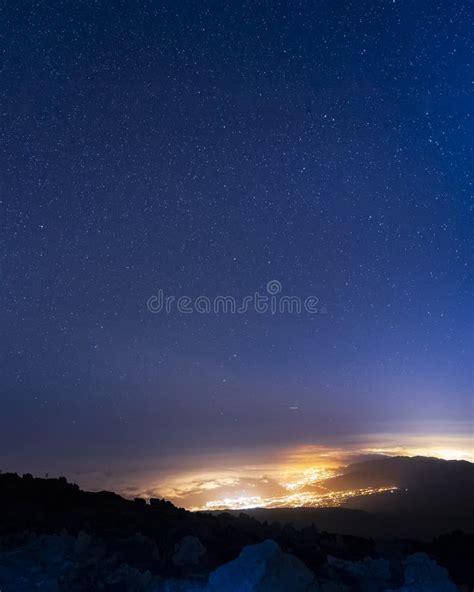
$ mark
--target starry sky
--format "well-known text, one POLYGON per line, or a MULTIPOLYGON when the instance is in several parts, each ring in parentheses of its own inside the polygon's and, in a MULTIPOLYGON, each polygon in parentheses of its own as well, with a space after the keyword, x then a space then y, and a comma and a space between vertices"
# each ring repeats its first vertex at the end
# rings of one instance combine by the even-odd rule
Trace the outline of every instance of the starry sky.
POLYGON ((335 443, 358 434, 442 433, 454 437, 469 430, 473 417, 471 360, 472 352, 471 263, 473 139, 472 3, 467 0, 247 1, 13 0, 0 8, 0 263, 0 469, 128 471, 149 461, 164 464, 176 456, 222 454, 238 449, 335 443), (314 314, 218 314, 150 313, 146 302, 160 290, 176 297, 229 295, 237 299, 265 290, 270 280, 280 281, 283 295, 316 296, 325 311, 314 314))

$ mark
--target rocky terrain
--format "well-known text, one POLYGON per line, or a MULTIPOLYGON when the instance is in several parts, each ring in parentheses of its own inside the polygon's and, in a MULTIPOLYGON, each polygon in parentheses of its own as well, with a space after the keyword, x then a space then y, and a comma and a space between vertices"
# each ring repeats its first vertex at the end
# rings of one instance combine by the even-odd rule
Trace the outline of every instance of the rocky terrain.
POLYGON ((330 534, 318 530, 317 525, 295 528, 289 524, 261 522, 247 515, 193 513, 177 508, 165 500, 127 500, 111 492, 86 493, 64 479, 37 479, 30 475, 2 474, 0 478, 0 588, 2 592, 58 591, 77 592, 184 592, 188 591, 215 592, 331 592, 356 590, 371 592, 452 592, 472 589, 474 582, 471 564, 474 536, 460 532, 446 534, 429 543, 404 540, 385 541, 330 534))

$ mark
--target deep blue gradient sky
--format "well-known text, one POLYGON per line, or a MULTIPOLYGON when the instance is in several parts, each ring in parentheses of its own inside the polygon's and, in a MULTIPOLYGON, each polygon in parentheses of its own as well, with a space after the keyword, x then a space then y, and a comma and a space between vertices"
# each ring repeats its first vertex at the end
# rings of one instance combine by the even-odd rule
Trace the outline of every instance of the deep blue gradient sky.
POLYGON ((132 463, 146 457, 165 457, 169 450, 223 450, 237 446, 306 443, 376 431, 403 431, 408 425, 449 426, 472 420, 471 375, 472 333, 470 265, 473 125, 472 2, 456 0, 206 2, 202 1, 23 1, 5 2, 0 13, 1 186, 0 445, 4 465, 54 466, 61 458, 72 466, 86 456, 132 463), (150 314, 146 301, 161 288, 169 295, 245 295, 264 290, 268 280, 281 281, 284 295, 318 296, 327 314, 246 315, 150 314))

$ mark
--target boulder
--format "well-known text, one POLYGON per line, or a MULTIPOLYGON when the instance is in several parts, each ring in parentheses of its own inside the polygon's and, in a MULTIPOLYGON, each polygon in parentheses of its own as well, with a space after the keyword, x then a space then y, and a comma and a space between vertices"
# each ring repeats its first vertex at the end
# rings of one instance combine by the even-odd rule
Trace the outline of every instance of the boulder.
POLYGON ((351 561, 327 555, 327 564, 336 574, 340 574, 346 580, 365 592, 377 592, 380 590, 385 589, 390 582, 392 577, 389 561, 381 558, 377 559, 368 557, 361 561, 351 561))
POLYGON ((172 559, 172 561, 175 566, 188 566, 197 565, 202 557, 207 553, 206 549, 199 539, 196 537, 191 535, 187 535, 180 540, 175 546, 174 553, 172 559))
POLYGON ((400 588, 386 592, 459 592, 457 586, 450 580, 447 570, 439 565, 425 553, 416 553, 409 556, 405 561, 404 584, 400 588))
POLYGON ((136 534, 126 538, 122 538, 115 541, 110 546, 114 553, 115 558, 120 562, 132 564, 139 569, 144 571, 148 569, 153 569, 160 560, 160 554, 156 542, 150 538, 137 532, 136 534))
POLYGON ((103 559, 106 553, 105 547, 100 543, 98 539, 84 532, 80 532, 74 543, 74 553, 75 559, 97 563, 103 559))
POLYGON ((245 547, 241 552, 238 558, 220 567, 210 574, 208 585, 206 592, 258 592, 335 592, 346 588, 318 580, 314 574, 297 558, 282 551, 278 544, 269 539, 261 543, 245 547))
POLYGON ((120 567, 107 576, 106 581, 108 587, 107 589, 114 592, 146 592, 150 587, 152 580, 152 576, 150 572, 141 572, 123 563, 120 567))

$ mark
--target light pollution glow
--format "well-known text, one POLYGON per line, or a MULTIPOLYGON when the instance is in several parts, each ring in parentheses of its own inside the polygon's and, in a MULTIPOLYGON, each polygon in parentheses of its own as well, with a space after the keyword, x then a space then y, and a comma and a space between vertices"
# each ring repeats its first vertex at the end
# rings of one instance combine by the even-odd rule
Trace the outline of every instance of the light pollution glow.
MULTIPOLYGON (((192 510, 210 511, 221 510, 234 510, 256 508, 286 508, 309 507, 335 507, 343 505, 351 497, 375 494, 390 491, 394 491, 398 488, 392 485, 387 487, 371 488, 363 488, 334 492, 329 492, 317 494, 313 492, 293 493, 286 496, 275 498, 264 498, 259 496, 251 497, 223 498, 225 499, 208 502, 202 508, 192 508, 192 510)), ((286 486, 290 487, 291 483, 286 486)))
MULTIPOLYGON (((351 491, 329 491, 324 488, 324 481, 341 473, 346 465, 382 456, 429 456, 449 460, 462 459, 474 462, 473 438, 469 428, 460 436, 461 430, 452 430, 459 435, 451 436, 440 431, 427 435, 420 431, 411 435, 394 432, 351 437, 344 440, 341 445, 302 445, 290 447, 265 447, 246 449, 173 454, 166 457, 167 466, 159 465, 153 459, 129 466, 111 467, 107 474, 96 471, 83 471, 67 476, 86 489, 110 489, 128 497, 164 497, 180 507, 192 510, 239 509, 255 507, 312 507, 335 506, 344 504, 350 497, 380 492, 379 488, 351 491)), ((387 483, 385 489, 391 489, 393 484, 387 483)))
POLYGON ((457 437, 438 435, 429 437, 418 435, 403 438, 404 444, 399 444, 400 434, 365 436, 364 441, 353 442, 347 447, 316 446, 312 445, 283 449, 262 451, 241 451, 237 453, 206 457, 206 471, 197 468, 169 473, 160 479, 160 487, 138 491, 137 495, 164 497, 179 506, 192 510, 248 509, 254 507, 276 508, 280 507, 326 507, 343 505, 350 497, 373 494, 396 489, 395 485, 389 484, 384 488, 377 487, 346 491, 329 491, 324 486, 324 481, 341 473, 343 468, 349 464, 381 456, 430 456, 448 460, 461 459, 474 461, 474 454, 471 436, 457 437))

